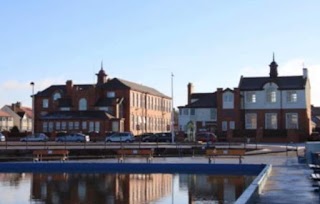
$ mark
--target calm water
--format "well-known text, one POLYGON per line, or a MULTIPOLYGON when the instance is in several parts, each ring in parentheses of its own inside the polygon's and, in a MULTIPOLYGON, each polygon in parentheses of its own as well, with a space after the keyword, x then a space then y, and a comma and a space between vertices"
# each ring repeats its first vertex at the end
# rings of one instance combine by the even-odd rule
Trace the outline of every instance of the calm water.
POLYGON ((0 203, 12 204, 35 203, 70 204, 134 204, 185 204, 233 203, 239 197, 244 190, 253 180, 254 176, 232 176, 188 174, 87 174, 73 174, 65 173, 61 174, 31 173, 4 173, 0 175, 0 190, 1 194, 0 203))

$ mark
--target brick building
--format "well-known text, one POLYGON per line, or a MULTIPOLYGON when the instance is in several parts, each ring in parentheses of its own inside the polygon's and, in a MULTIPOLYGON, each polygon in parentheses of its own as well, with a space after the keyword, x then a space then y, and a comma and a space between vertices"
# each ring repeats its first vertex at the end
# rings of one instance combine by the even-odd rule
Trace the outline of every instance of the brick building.
POLYGON ((229 140, 242 139, 249 137, 258 141, 263 141, 294 142, 306 140, 312 129, 311 122, 310 85, 308 74, 308 70, 304 67, 302 76, 278 76, 277 63, 273 60, 270 65, 270 74, 266 77, 240 77, 239 87, 233 89, 224 89, 218 88, 216 92, 212 93, 193 93, 192 89, 192 85, 188 84, 188 104, 185 106, 180 106, 179 126, 182 131, 188 130, 188 124, 193 123, 197 132, 203 130, 216 132, 218 136, 229 140))
POLYGON ((35 132, 57 132, 61 131, 89 133, 94 132, 102 136, 107 132, 112 131, 130 131, 134 134, 140 134, 146 132, 161 132, 169 130, 171 118, 171 98, 152 88, 132 82, 116 78, 108 78, 101 64, 101 69, 97 75, 97 84, 75 84, 69 79, 65 85, 53 85, 34 95, 35 117, 35 132))

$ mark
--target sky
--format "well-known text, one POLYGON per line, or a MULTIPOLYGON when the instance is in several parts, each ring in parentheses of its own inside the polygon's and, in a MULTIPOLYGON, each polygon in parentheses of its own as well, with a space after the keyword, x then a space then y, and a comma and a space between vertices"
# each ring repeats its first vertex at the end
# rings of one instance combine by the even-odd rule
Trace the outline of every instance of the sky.
POLYGON ((174 107, 187 104, 187 83, 193 83, 195 92, 214 92, 218 88, 237 88, 241 76, 268 76, 273 52, 277 63, 279 76, 290 75, 302 75, 302 67, 308 68, 311 85, 311 103, 320 107, 320 90, 319 86, 320 72, 320 59, 319 55, 320 41, 320 0, 261 0, 257 1, 247 0, 240 1, 192 0, 123 0, 119 1, 103 0, 49 0, 45 1, 33 0, 24 1, 12 0, 0 2, 0 107, 19 101, 25 106, 31 106, 32 87, 29 82, 34 82, 34 91, 39 92, 52 85, 63 84, 68 80, 72 80, 74 84, 94 84, 102 61, 104 69, 110 78, 116 77, 152 87, 171 97, 173 88, 174 107))

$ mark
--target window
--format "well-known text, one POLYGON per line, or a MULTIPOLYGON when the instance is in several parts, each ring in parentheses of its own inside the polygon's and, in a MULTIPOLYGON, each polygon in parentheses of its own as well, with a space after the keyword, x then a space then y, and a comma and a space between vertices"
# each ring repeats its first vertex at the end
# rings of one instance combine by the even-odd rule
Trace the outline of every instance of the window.
POLYGON ((286 129, 298 129, 298 114, 296 113, 287 113, 286 116, 286 129))
POLYGON ((277 129, 277 114, 275 113, 266 113, 265 116, 265 129, 277 129))
POLYGON ((249 103, 256 103, 256 93, 254 92, 247 92, 246 95, 246 102, 249 103))
POLYGON ((60 122, 56 122, 56 130, 60 130, 61 126, 61 123, 60 122))
POLYGON ((296 91, 287 91, 287 102, 292 103, 296 103, 297 101, 297 95, 296 91))
POLYGON ((185 108, 184 110, 183 108, 184 115, 189 115, 189 109, 185 108))
POLYGON ((48 122, 43 122, 43 132, 49 132, 47 131, 48 127, 48 122))
POLYGON ((115 96, 115 92, 111 91, 108 91, 107 94, 107 98, 114 98, 115 96))
POLYGON ((49 127, 48 131, 51 132, 53 131, 53 127, 54 123, 53 122, 49 122, 49 127))
POLYGON ((81 98, 79 101, 79 110, 87 110, 87 100, 85 98, 81 98))
POLYGON ((235 122, 234 121, 230 121, 229 124, 230 129, 234 130, 235 128, 235 122))
POLYGON ((233 94, 232 93, 228 93, 228 92, 224 94, 223 98, 224 102, 228 102, 229 103, 233 102, 233 94))
POLYGON ((84 121, 82 123, 82 129, 87 129, 87 123, 88 122, 84 121))
POLYGON ((268 89, 267 90, 267 102, 271 103, 275 103, 277 99, 276 98, 276 90, 274 88, 270 88, 268 89))
POLYGON ((227 121, 222 121, 222 131, 227 131, 227 127, 228 129, 227 125, 227 121))
POLYGON ((62 130, 66 130, 66 122, 62 122, 61 124, 61 128, 62 130))
POLYGON ((217 110, 215 109, 210 109, 210 119, 216 121, 217 119, 217 110))
POLYGON ((256 129, 257 127, 257 114, 255 113, 247 113, 245 116, 245 125, 246 129, 256 129))
POLYGON ((57 92, 55 94, 54 92, 53 99, 55 101, 61 98, 61 94, 57 92))
POLYGON ((43 99, 42 102, 42 107, 44 108, 48 108, 49 106, 49 100, 47 99, 43 99))
POLYGON ((96 132, 100 132, 100 123, 101 122, 97 121, 95 123, 95 130, 96 132))
POLYGON ((195 115, 195 109, 193 108, 190 109, 190 114, 193 115, 195 115))
POLYGON ((74 122, 74 129, 78 130, 79 128, 79 122, 74 122))
POLYGON ((71 121, 69 121, 68 125, 68 129, 71 130, 75 129, 74 128, 74 123, 71 121))
POLYGON ((94 123, 95 122, 91 121, 89 123, 89 131, 92 132, 94 131, 94 123))

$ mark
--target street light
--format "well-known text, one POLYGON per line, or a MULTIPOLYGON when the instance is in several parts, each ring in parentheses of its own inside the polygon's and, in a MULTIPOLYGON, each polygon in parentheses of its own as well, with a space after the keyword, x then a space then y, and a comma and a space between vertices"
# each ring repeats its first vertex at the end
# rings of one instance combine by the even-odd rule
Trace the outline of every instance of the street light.
POLYGON ((32 82, 30 84, 32 87, 32 97, 31 95, 32 99, 32 126, 31 124, 32 128, 32 134, 34 134, 34 123, 35 119, 34 121, 35 114, 34 107, 35 107, 34 102, 34 86, 35 84, 36 83, 32 82))
POLYGON ((171 131, 172 139, 172 143, 174 143, 175 139, 174 124, 174 101, 173 86, 173 78, 174 76, 172 72, 171 75, 171 96, 172 100, 171 107, 172 105, 171 115, 171 131))

